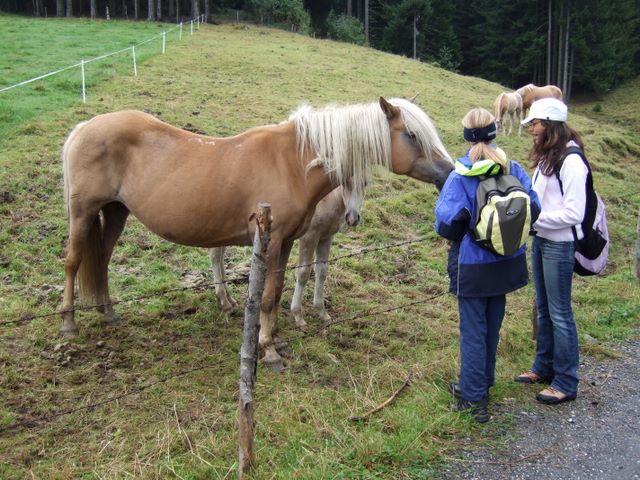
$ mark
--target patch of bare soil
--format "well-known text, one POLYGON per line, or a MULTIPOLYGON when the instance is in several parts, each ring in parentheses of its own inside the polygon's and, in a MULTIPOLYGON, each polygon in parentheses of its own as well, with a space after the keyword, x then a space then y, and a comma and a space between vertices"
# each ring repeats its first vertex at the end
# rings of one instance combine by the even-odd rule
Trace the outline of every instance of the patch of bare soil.
MULTIPOLYGON (((640 479, 640 338, 636 338, 611 347, 620 357, 599 360, 589 356, 583 357, 579 373, 581 378, 578 397, 575 401, 553 406, 537 405, 531 410, 512 404, 492 405, 493 414, 514 416, 516 423, 515 431, 492 433, 495 437, 485 444, 499 444, 503 447, 478 447, 476 442, 469 442, 476 446, 466 448, 449 458, 449 466, 444 469, 441 478, 507 480, 557 478, 568 479, 627 480, 640 479)), ((527 386, 533 396, 541 386, 527 386)))

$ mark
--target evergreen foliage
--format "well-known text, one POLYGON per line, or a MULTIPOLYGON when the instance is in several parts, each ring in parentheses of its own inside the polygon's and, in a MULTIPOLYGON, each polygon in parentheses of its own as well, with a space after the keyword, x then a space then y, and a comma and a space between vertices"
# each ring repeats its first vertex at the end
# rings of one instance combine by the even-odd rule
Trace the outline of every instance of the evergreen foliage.
MULTIPOLYGON (((368 44, 375 48, 436 64, 446 69, 495 81, 514 89, 528 83, 559 85, 568 98, 573 91, 603 93, 640 74, 640 2, 636 0, 579 0, 429 0, 163 0, 157 20, 188 18, 193 11, 207 13, 209 22, 229 11, 235 12, 228 18, 240 18, 358 44, 368 44)), ((71 3, 73 15, 90 16, 89 2, 77 0, 35 0, 28 2, 5 0, 0 7, 1 11, 51 17, 71 3)), ((111 18, 133 17, 132 12, 136 11, 140 20, 146 19, 150 3, 145 0, 96 0, 98 17, 109 7, 111 18)))

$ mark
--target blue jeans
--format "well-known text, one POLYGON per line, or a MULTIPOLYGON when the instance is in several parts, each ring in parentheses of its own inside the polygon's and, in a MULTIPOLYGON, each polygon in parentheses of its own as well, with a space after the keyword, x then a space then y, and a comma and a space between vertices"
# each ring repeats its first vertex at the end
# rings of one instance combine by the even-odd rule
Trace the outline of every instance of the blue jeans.
POLYGON ((537 350, 532 371, 542 377, 551 381, 551 387, 569 395, 576 395, 578 386, 578 377, 579 353, 577 329, 572 310, 571 297, 574 262, 574 242, 556 242, 535 236, 532 245, 532 266, 536 295, 537 317, 537 350))
POLYGON ((496 355, 499 338, 499 333, 505 313, 506 296, 504 294, 490 297, 458 297, 458 302, 460 318, 460 342, 461 364, 459 380, 459 387, 464 399, 470 401, 479 401, 486 398, 488 389, 494 384, 495 374, 496 355))

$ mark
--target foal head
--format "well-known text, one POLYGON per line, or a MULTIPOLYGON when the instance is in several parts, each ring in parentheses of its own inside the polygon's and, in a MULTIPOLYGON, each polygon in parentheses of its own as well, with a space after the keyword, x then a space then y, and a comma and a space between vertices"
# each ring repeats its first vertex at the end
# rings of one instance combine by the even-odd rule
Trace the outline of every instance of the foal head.
POLYGON ((351 227, 357 226, 360 222, 360 212, 365 196, 365 189, 367 185, 366 181, 364 185, 365 188, 356 188, 352 180, 347 180, 342 186, 341 193, 342 199, 345 209, 344 220, 347 225, 351 227))

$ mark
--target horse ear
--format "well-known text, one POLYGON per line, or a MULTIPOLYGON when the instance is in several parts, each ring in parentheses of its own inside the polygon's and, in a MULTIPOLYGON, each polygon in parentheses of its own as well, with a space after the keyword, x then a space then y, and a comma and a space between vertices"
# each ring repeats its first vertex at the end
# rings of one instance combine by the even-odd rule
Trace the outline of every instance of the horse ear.
POLYGON ((389 103, 385 98, 381 96, 380 99, 380 105, 388 120, 390 120, 394 118, 398 113, 399 112, 398 108, 389 103))
POLYGON ((410 100, 410 102, 415 104, 415 101, 417 97, 419 94, 420 93, 416 93, 413 97, 407 99, 409 102, 410 100))

